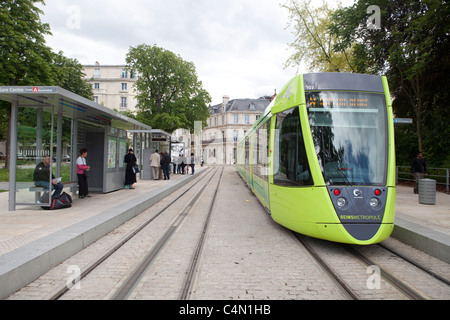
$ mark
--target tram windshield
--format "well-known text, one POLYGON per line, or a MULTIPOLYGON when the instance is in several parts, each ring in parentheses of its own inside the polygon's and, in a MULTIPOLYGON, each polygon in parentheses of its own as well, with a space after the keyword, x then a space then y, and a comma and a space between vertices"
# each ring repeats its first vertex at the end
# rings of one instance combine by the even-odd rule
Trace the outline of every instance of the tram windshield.
POLYGON ((313 139, 320 166, 327 185, 384 185, 386 181, 388 143, 387 134, 387 114, 384 94, 380 94, 360 92, 338 92, 325 91, 321 92, 306 92, 306 102, 313 139))

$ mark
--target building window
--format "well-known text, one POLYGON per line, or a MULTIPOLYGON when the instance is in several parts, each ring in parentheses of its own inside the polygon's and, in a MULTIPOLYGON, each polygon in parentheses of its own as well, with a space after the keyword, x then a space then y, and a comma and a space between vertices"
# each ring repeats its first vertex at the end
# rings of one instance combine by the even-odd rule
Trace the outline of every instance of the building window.
POLYGON ((126 69, 122 69, 121 78, 126 78, 124 79, 128 78, 127 70, 126 69))
POLYGON ((225 116, 222 116, 222 125, 226 124, 225 123, 225 116))
POLYGON ((249 116, 250 115, 245 115, 245 124, 249 124, 250 123, 249 116))
POLYGON ((94 83, 94 89, 98 90, 99 88, 100 90, 100 83, 94 83))
POLYGON ((98 78, 102 77, 100 75, 100 68, 95 68, 94 71, 94 78, 98 78))
POLYGON ((94 96, 94 102, 97 103, 98 103, 98 96, 94 96))
POLYGON ((122 89, 120 90, 126 91, 127 89, 127 83, 121 83, 122 89))
POLYGON ((239 123, 238 119, 239 121, 239 116, 238 115, 234 115, 234 124, 238 124, 239 123))
POLYGON ((126 109, 127 107, 127 98, 125 97, 121 97, 121 100, 120 109, 126 109))
POLYGON ((234 130, 233 136, 233 140, 234 142, 238 142, 238 130, 234 130))

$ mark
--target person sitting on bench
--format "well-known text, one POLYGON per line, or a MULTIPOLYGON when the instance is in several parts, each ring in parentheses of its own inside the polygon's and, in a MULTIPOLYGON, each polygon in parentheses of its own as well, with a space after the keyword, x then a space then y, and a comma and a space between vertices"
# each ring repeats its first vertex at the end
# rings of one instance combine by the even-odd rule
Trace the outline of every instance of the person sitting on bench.
MULTIPOLYGON (((56 180, 52 173, 52 180, 50 185, 49 181, 50 169, 50 156, 44 156, 43 161, 36 166, 33 176, 33 179, 35 186, 43 188, 48 191, 51 185, 51 191, 55 190, 53 194, 52 198, 56 198, 59 197, 64 187, 62 182, 56 180)), ((46 200, 44 196, 40 199, 46 200)))

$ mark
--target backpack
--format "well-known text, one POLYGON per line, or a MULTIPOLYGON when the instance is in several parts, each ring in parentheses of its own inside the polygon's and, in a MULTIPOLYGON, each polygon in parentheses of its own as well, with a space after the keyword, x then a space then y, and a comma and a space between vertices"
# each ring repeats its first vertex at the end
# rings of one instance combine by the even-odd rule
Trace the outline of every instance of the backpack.
POLYGON ((50 207, 43 207, 45 206, 41 207, 46 210, 55 210, 59 209, 68 208, 72 206, 72 199, 70 195, 65 192, 63 192, 60 196, 56 198, 52 198, 50 207))

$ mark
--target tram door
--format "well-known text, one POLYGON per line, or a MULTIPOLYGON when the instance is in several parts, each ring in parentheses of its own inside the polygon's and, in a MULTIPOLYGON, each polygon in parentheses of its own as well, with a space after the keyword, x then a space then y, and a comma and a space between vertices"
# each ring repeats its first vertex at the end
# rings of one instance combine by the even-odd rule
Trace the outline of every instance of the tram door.
POLYGON ((273 159, 273 183, 270 188, 271 206, 271 211, 279 213, 283 215, 288 215, 292 208, 299 208, 299 203, 298 194, 294 191, 298 188, 312 186, 314 185, 310 170, 303 138, 298 107, 278 113, 276 116, 276 121, 274 134, 273 159))

